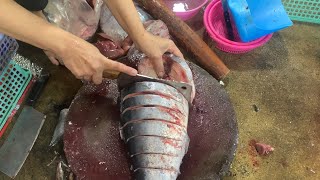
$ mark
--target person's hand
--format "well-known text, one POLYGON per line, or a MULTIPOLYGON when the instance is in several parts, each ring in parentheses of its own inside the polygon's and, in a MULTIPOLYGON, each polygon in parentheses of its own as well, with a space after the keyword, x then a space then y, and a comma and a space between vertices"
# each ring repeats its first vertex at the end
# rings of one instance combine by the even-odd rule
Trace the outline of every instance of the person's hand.
POLYGON ((47 56, 50 61, 55 65, 59 65, 60 63, 60 62, 57 57, 54 53, 50 51, 44 50, 44 52, 47 56))
MULTIPOLYGON (((100 84, 102 81, 104 71, 113 71, 126 73, 133 76, 137 74, 136 70, 123 64, 110 60, 101 54, 97 48, 84 40, 73 35, 67 36, 69 40, 66 40, 62 46, 62 50, 56 52, 45 50, 43 51, 54 65, 64 65, 79 79, 88 81, 92 81, 96 84, 100 84)), ((41 12, 33 12, 38 16, 45 20, 46 20, 45 15, 41 12)))
POLYGON ((56 63, 57 58, 79 79, 88 81, 92 81, 96 84, 101 84, 103 77, 103 71, 113 71, 122 72, 132 76, 134 76, 137 74, 137 70, 127 66, 123 64, 109 59, 102 55, 97 48, 84 40, 81 39, 74 36, 72 41, 66 41, 63 49, 58 51, 51 54, 54 59, 49 59, 55 63, 56 63))
POLYGON ((146 32, 144 36, 137 44, 138 48, 149 57, 153 64, 153 66, 156 72, 159 77, 163 77, 164 73, 164 67, 162 57, 164 53, 168 52, 173 54, 179 57, 183 58, 183 55, 172 40, 159 37, 160 36, 155 36, 150 33, 146 32))
MULTIPOLYGON (((5 34, 24 42, 52 53, 54 57, 61 61, 77 78, 92 81, 97 84, 102 83, 103 72, 107 71, 116 74, 120 72, 126 73, 133 76, 137 74, 138 71, 123 64, 110 60, 102 55, 96 47, 78 37, 75 36, 70 33, 51 24, 41 18, 41 12, 34 14, 31 13, 19 5, 15 1, 9 0, 0 0, 0 29, 1 33, 5 34), (16 13, 12 17, 12 12, 16 13)), ((51 60, 56 63, 52 58, 51 60)))

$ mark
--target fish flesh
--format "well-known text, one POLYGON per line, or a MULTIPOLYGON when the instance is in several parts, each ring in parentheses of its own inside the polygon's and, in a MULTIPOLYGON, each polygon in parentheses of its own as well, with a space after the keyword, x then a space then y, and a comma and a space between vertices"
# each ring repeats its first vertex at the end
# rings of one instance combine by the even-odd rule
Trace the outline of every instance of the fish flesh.
POLYGON ((108 58, 115 59, 116 59, 123 56, 127 54, 128 51, 133 43, 129 37, 128 37, 124 40, 120 42, 118 42, 114 40, 106 34, 104 33, 98 33, 98 40, 94 45, 98 48, 101 53, 102 54, 108 58))
POLYGON ((267 144, 261 143, 255 143, 254 146, 258 154, 262 156, 265 156, 269 154, 274 151, 274 148, 271 146, 267 144))
MULTIPOLYGON (((112 59, 116 59, 120 57, 122 57, 126 55, 133 44, 132 40, 130 38, 127 34, 119 24, 106 5, 103 5, 101 13, 100 24, 102 31, 102 33, 98 33, 98 40, 94 44, 104 56, 105 56, 112 59)), ((142 22, 144 22, 152 19, 152 17, 148 14, 140 7, 136 4, 135 5, 137 11, 142 22)))

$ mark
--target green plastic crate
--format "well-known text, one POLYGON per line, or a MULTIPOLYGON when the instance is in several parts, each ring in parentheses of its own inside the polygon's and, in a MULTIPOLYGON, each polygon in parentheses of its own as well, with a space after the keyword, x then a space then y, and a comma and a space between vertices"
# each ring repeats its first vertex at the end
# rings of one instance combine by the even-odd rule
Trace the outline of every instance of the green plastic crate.
POLYGON ((30 71, 22 68, 13 61, 11 60, 18 48, 18 44, 15 39, 2 35, 2 38, 0 40, 0 132, 6 123, 8 118, 16 107, 17 103, 31 79, 32 75, 30 71))
POLYGON ((0 77, 0 130, 2 129, 11 113, 14 109, 19 99, 23 93, 26 87, 30 81, 32 77, 31 71, 23 69, 13 61, 10 61, 9 63, 2 73, 0 77))
POLYGON ((294 20, 305 22, 317 23, 320 24, 320 0, 283 0, 283 4, 286 10, 286 11, 291 19, 294 20))

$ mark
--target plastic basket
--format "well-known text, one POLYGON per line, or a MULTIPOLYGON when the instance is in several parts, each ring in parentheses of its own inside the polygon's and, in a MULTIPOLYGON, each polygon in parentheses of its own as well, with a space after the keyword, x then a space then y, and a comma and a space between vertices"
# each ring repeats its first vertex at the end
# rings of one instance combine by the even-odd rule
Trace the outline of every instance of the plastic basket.
POLYGON ((241 42, 237 32, 235 28, 234 29, 235 41, 232 41, 227 38, 228 37, 223 14, 223 10, 222 6, 221 1, 217 0, 213 0, 207 7, 204 14, 204 24, 207 31, 210 36, 216 43, 216 47, 221 50, 225 52, 236 54, 239 54, 248 52, 267 43, 271 38, 272 34, 267 35, 260 38, 256 40, 249 42, 241 42))
POLYGON ((15 108, 18 101, 32 77, 31 72, 22 68, 13 61, 10 60, 14 55, 18 49, 18 45, 16 41, 10 37, 4 36, 0 44, 0 69, 1 67, 0 76, 0 130, 2 129, 11 113, 15 108))
POLYGON ((15 39, 9 37, 4 35, 0 34, 1 37, 0 42, 0 75, 1 75, 3 71, 11 59, 14 55, 18 48, 19 47, 18 44, 15 39))
POLYGON ((32 77, 32 75, 30 71, 23 69, 18 65, 13 62, 15 61, 10 61, 0 77, 0 131, 4 125, 5 124, 7 119, 10 115, 13 109, 15 108, 16 104, 24 91, 24 90, 30 81, 32 77))
POLYGON ((283 0, 283 4, 285 7, 286 11, 291 19, 294 20, 306 22, 316 23, 320 24, 320 0, 283 0))

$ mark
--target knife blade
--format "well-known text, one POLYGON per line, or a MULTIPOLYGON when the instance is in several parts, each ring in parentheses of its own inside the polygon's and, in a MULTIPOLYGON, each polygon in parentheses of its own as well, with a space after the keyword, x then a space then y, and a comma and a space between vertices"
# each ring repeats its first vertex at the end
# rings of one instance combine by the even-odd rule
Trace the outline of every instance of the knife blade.
POLYGON ((132 76, 122 73, 121 72, 118 78, 118 85, 120 89, 130 86, 132 83, 139 82, 147 81, 154 82, 158 82, 169 85, 170 86, 178 90, 186 99, 189 103, 191 103, 191 99, 192 87, 191 85, 187 83, 170 80, 167 80, 156 78, 151 77, 139 74, 136 76, 132 76))

